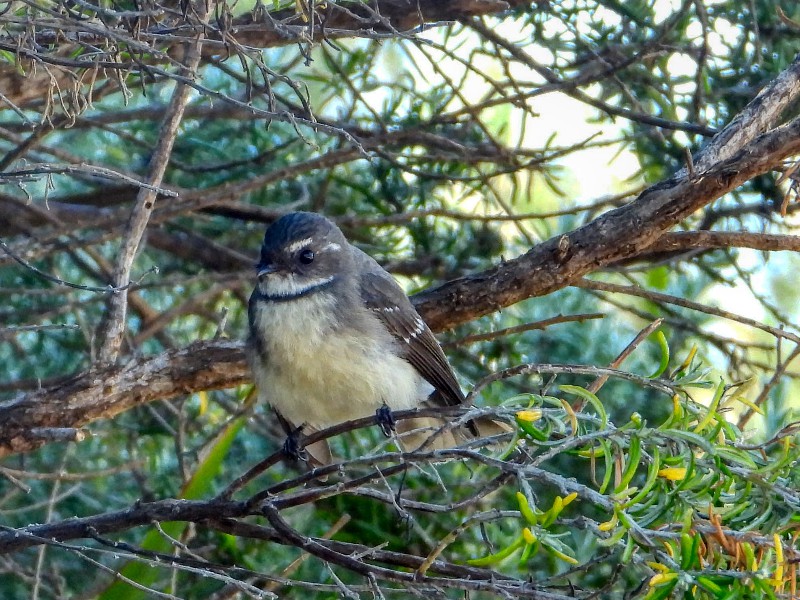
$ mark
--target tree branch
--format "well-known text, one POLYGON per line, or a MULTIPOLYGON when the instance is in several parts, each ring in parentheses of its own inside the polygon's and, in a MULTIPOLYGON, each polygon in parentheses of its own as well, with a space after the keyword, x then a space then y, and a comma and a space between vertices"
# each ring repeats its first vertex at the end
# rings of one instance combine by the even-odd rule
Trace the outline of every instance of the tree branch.
POLYGON ((765 251, 789 251, 800 252, 800 236, 776 234, 745 232, 703 231, 690 231, 688 232, 674 232, 666 233, 648 248, 648 253, 679 252, 692 249, 705 250, 728 248, 747 248, 765 251))
MULTIPOLYGON (((632 204, 605 214, 578 230, 540 244, 521 257, 484 272, 455 280, 415 297, 415 305, 434 330, 441 331, 533 296, 540 296, 575 282, 583 275, 605 265, 648 249, 667 229, 699 208, 754 176, 767 171, 785 157, 800 151, 800 123, 799 119, 759 137, 745 149, 708 171, 692 178, 676 176, 647 190, 632 204)), ((0 421, 5 423, 0 439, 0 456, 33 449, 41 445, 41 440, 32 440, 25 433, 36 427, 77 427, 97 419, 110 417, 138 404, 203 389, 230 387, 249 381, 241 345, 233 341, 198 344, 121 368, 90 372, 67 384, 29 394, 16 401, 0 406, 0 421), (143 387, 139 381, 152 382, 143 387)))
POLYGON ((694 158, 695 165, 710 165, 703 171, 696 170, 691 176, 685 168, 665 181, 648 188, 631 204, 608 212, 573 232, 556 237, 534 247, 522 256, 484 272, 455 280, 418 295, 414 303, 435 330, 447 329, 531 297, 544 295, 570 284, 584 275, 608 264, 640 254, 664 235, 666 231, 697 210, 754 177, 774 169, 784 159, 800 151, 800 118, 764 134, 765 129, 776 121, 785 108, 800 92, 800 56, 774 80, 722 131, 694 158), (715 163, 709 156, 725 159, 715 163))
POLYGON ((39 428, 80 427, 95 420, 112 417, 126 410, 155 400, 171 398, 198 390, 227 388, 249 382, 249 377, 241 343, 232 341, 197 342, 183 349, 169 351, 154 357, 133 361, 121 367, 108 367, 90 371, 53 387, 26 394, 14 400, 0 404, 0 421, 3 425, 0 435, 0 457, 13 453, 29 451, 51 441, 31 434, 39 428))
MULTIPOLYGON (((541 4, 542 0, 376 0, 368 2, 358 0, 350 2, 315 3, 315 15, 305 22, 295 8, 272 11, 265 9, 246 13, 227 22, 212 23, 203 28, 209 43, 203 47, 202 54, 205 59, 224 56, 234 47, 266 48, 352 37, 394 37, 421 27, 505 12, 512 8, 541 4)), ((24 74, 15 64, 3 63, 0 67, 0 88, 3 92, 2 100, 19 110, 42 100, 41 90, 55 82, 62 90, 79 86, 81 81, 79 74, 89 67, 126 71, 169 60, 185 59, 183 44, 194 40, 196 23, 175 22, 170 35, 163 34, 164 24, 154 19, 151 27, 131 26, 137 33, 131 34, 127 28, 131 18, 114 18, 113 11, 107 11, 117 22, 116 27, 91 29, 85 25, 77 37, 71 27, 42 28, 36 32, 36 45, 26 49, 17 39, 0 37, 0 49, 17 54, 25 66, 24 74), (114 54, 94 56, 91 62, 73 57, 82 46, 93 51, 110 43, 114 47, 129 47, 145 62, 122 61, 114 54), (43 65, 51 68, 33 69, 31 65, 43 65), (52 51, 42 51, 49 46, 52 51)))
MULTIPOLYGON (((134 260, 149 219, 154 208, 157 195, 156 189, 161 185, 189 96, 191 89, 187 84, 177 82, 161 126, 161 134, 149 164, 147 182, 150 187, 140 189, 128 223, 114 271, 114 286, 119 287, 128 285, 134 260)), ((108 311, 99 335, 101 343, 99 358, 102 363, 109 364, 115 361, 118 357, 125 331, 128 300, 128 295, 125 291, 112 294, 108 303, 108 311)), ((200 63, 204 36, 203 29, 199 29, 195 39, 186 50, 186 62, 180 73, 185 77, 194 78, 200 63)), ((208 20, 206 0, 199 0, 195 8, 202 24, 208 20)))
POLYGON ((522 256, 484 272, 455 280, 415 297, 415 305, 435 330, 448 329, 531 297, 545 295, 572 283, 584 275, 606 265, 644 252, 663 235, 665 231, 700 208, 752 178, 770 170, 782 160, 800 151, 800 119, 763 135, 729 159, 694 177, 676 176, 643 192, 634 203, 607 213, 579 229, 539 244, 522 256))

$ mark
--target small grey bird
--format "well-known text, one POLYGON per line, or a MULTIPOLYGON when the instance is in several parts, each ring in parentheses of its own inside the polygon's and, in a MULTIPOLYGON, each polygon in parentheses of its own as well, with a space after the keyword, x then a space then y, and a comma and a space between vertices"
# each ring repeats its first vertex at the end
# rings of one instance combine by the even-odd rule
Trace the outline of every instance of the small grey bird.
MULTIPOLYGON (((385 433, 393 426, 390 410, 410 409, 424 404, 457 405, 465 399, 441 347, 398 283, 375 260, 348 242, 337 226, 320 214, 296 212, 281 217, 266 229, 257 270, 257 282, 248 306, 249 328, 248 358, 261 399, 273 407, 287 434, 287 449, 291 450, 298 427, 309 433, 350 420, 377 414, 385 433)), ((400 440, 406 450, 418 449, 441 423, 438 419, 417 418, 397 423, 400 440), (418 432, 403 437, 402 433, 413 429, 418 432)), ((324 440, 306 448, 314 462, 327 465, 331 460, 330 449, 324 440)), ((455 446, 455 439, 450 431, 431 441, 427 447, 437 448, 455 446)))

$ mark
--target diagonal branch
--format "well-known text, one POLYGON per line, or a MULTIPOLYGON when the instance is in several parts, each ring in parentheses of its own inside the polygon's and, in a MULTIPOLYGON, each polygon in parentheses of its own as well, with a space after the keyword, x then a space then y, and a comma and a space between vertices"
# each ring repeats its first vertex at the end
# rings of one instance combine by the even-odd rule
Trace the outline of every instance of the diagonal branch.
POLYGON ((172 350, 153 357, 131 362, 123 366, 111 366, 84 373, 66 382, 21 396, 11 401, 0 404, 0 421, 3 425, 0 435, 0 457, 13 453, 29 451, 51 441, 31 434, 40 428, 80 427, 98 419, 109 418, 137 406, 161 399, 168 399, 197 390, 228 388, 248 382, 249 378, 241 343, 232 341, 196 342, 181 350, 172 350))
MULTIPOLYGON (((189 99, 191 87, 179 81, 175 88, 162 123, 161 134, 150 162, 148 175, 146 179, 148 186, 140 189, 128 223, 114 271, 114 287, 120 287, 128 285, 134 260, 140 243, 156 201, 157 189, 162 183, 186 105, 189 99)), ((125 331, 128 295, 126 291, 111 294, 108 305, 108 311, 100 333, 101 346, 99 353, 100 363, 107 364, 114 362, 118 357, 125 331)), ((193 79, 200 63, 204 35, 202 27, 187 50, 185 66, 181 70, 181 75, 193 79)), ((196 7, 202 24, 207 20, 206 7, 206 0, 199 0, 196 7)))
POLYGON ((782 160, 800 151, 800 118, 789 124, 762 135, 731 158, 695 177, 674 177, 643 192, 637 200, 629 205, 609 212, 577 230, 537 245, 522 256, 484 272, 455 280, 415 297, 415 305, 435 330, 448 329, 531 297, 545 295, 572 283, 584 275, 611 263, 640 254, 661 238, 665 231, 697 210, 754 177, 770 171, 782 160))
MULTIPOLYGON (((704 205, 751 178, 769 170, 782 159, 800 151, 800 123, 799 119, 759 137, 745 149, 709 171, 693 177, 674 177, 645 191, 636 202, 605 214, 580 229, 536 246, 524 255, 487 271, 458 279, 415 297, 417 308, 435 331, 446 329, 530 297, 543 295, 566 286, 599 267, 645 251, 663 235, 663 231, 704 205)), ((28 394, 15 401, 0 406, 0 422, 4 423, 0 455, 30 450, 43 444, 43 440, 30 438, 30 430, 39 427, 78 427, 97 419, 111 417, 135 405, 201 390, 229 387, 249 381, 241 343, 228 341, 202 343, 116 368, 90 372, 66 384, 28 394)))
POLYGON ((800 94, 800 56, 749 104, 736 119, 712 139, 694 160, 695 165, 711 165, 705 170, 690 174, 684 169, 667 180, 648 188, 632 203, 604 214, 573 232, 556 237, 536 246, 520 257, 478 274, 457 279, 417 296, 415 304, 434 330, 448 329, 531 297, 545 295, 572 283, 584 275, 608 264, 640 254, 657 241, 672 227, 694 212, 751 179, 775 168, 786 158, 800 152, 800 118, 763 134, 768 126, 776 121, 789 103, 800 94), (726 157, 718 163, 705 157, 726 157))

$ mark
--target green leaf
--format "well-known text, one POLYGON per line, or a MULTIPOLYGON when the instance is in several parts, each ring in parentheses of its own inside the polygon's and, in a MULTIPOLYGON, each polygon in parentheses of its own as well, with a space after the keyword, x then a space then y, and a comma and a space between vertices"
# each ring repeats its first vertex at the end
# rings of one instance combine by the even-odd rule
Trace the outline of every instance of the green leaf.
POLYGON ((651 379, 655 379, 661 376, 668 368, 670 357, 670 352, 667 340, 664 334, 661 330, 657 330, 653 335, 654 335, 661 351, 661 356, 659 366, 655 372, 647 377, 651 379))
POLYGON ((687 571, 693 568, 697 564, 699 564, 699 557, 697 551, 699 546, 700 540, 699 534, 690 535, 689 533, 681 533, 680 546, 681 551, 680 556, 680 563, 682 571, 687 571))
MULTIPOLYGON (((247 421, 246 417, 242 416, 229 423, 222 431, 183 489, 179 497, 186 500, 198 499, 210 494, 212 490, 212 483, 237 434, 247 421)), ((120 571, 120 576, 146 587, 152 584, 159 575, 158 569, 134 560, 123 567, 120 571)), ((99 600, 138 600, 147 598, 147 591, 132 586, 121 580, 115 581, 98 596, 99 600)), ((168 554, 174 546, 157 530, 150 530, 140 545, 141 549, 168 554)), ((162 522, 161 527, 166 534, 175 539, 180 539, 187 525, 185 522, 162 522)))
POLYGON ((537 428, 529 421, 517 418, 516 422, 519 428, 527 435, 533 439, 537 441, 544 442, 548 440, 548 435, 541 430, 537 428))
POLYGON ((661 465, 660 458, 660 452, 658 447, 654 446, 652 450, 653 454, 648 470, 647 478, 640 491, 622 506, 626 508, 633 506, 641 501, 652 489, 656 483, 659 470, 661 465))
POLYGON ((757 469, 758 465, 746 452, 726 446, 718 445, 715 448, 716 455, 730 462, 738 463, 752 469, 757 469))
POLYGON ((525 519, 530 525, 536 525, 538 522, 538 517, 531 508, 527 499, 525 495, 521 492, 517 492, 516 497, 518 501, 520 511, 522 515, 525 519))
POLYGON ((608 443, 604 440, 599 440, 599 444, 603 451, 605 472, 604 475, 603 480, 598 491, 602 494, 605 494, 611 481, 613 473, 613 458, 611 450, 608 443))
POLYGON ((714 455, 716 450, 714 446, 705 438, 696 433, 674 429, 664 429, 658 431, 665 437, 680 440, 697 447, 710 455, 714 455))
POLYGON ((524 538, 521 533, 510 545, 496 553, 480 558, 467 560, 467 563, 473 566, 480 566, 478 567, 489 566, 498 563, 510 556, 525 544, 524 538))
POLYGON ((693 431, 696 433, 700 433, 718 416, 717 409, 724 394, 725 388, 724 381, 721 379, 715 391, 715 394, 708 408, 706 415, 697 424, 693 431))
POLYGON ((637 471, 641 456, 641 441, 638 435, 633 434, 630 439, 630 444, 626 460, 626 464, 619 482, 613 493, 619 493, 626 489, 637 471))
POLYGON ((567 385, 563 384, 559 386, 561 390, 567 393, 578 396, 590 403, 595 409, 601 420, 601 429, 606 430, 608 423, 608 416, 602 403, 596 395, 579 386, 567 385))

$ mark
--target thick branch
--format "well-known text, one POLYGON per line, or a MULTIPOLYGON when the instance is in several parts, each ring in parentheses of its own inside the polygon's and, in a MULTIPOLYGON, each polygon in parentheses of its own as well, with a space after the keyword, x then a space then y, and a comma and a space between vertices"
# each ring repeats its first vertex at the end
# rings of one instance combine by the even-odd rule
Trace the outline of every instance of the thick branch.
POLYGON ((754 177, 774 169, 784 159, 800 151, 800 119, 766 133, 762 133, 800 93, 800 56, 774 80, 722 131, 694 159, 697 165, 709 164, 707 157, 729 157, 697 174, 682 170, 669 179, 646 190, 631 204, 608 212, 573 232, 549 240, 533 248, 522 256, 479 274, 458 279, 419 295, 414 303, 435 330, 448 329, 531 297, 544 295, 570 284, 586 274, 604 266, 642 253, 673 226, 697 210, 754 177))
POLYGON ((130 508, 88 517, 68 519, 54 523, 29 526, 21 529, 0 531, 0 555, 17 551, 53 540, 67 540, 79 538, 89 538, 93 536, 127 530, 135 527, 163 521, 202 521, 208 519, 219 519, 246 516, 247 508, 244 502, 224 501, 205 502, 171 499, 149 503, 140 503, 130 508))
POLYGON ((56 386, 24 395, 17 399, 0 404, 0 421, 3 425, 0 435, 0 457, 17 452, 31 451, 46 442, 30 433, 38 428, 78 427, 102 418, 110 418, 128 409, 159 399, 167 399, 198 390, 228 388, 247 382, 249 378, 241 344, 233 341, 215 341, 211 342, 199 342, 181 350, 169 351, 155 357, 135 361, 121 367, 109 367, 88 372, 56 386))
POLYGON ((689 250, 705 250, 727 248, 747 248, 765 251, 789 251, 800 252, 800 236, 745 232, 704 231, 693 231, 689 232, 681 232, 667 233, 648 248, 648 252, 677 252, 689 250))
POLYGON ((452 281, 438 288, 422 293, 415 299, 417 307, 436 330, 447 329, 531 297, 544 295, 570 284, 586 274, 606 265, 641 253, 659 239, 667 229, 705 205, 754 177, 770 170, 783 159, 800 151, 800 119, 788 125, 762 135, 749 146, 707 172, 693 178, 676 177, 648 189, 632 204, 609 212, 581 228, 536 246, 522 256, 484 272, 452 281))

